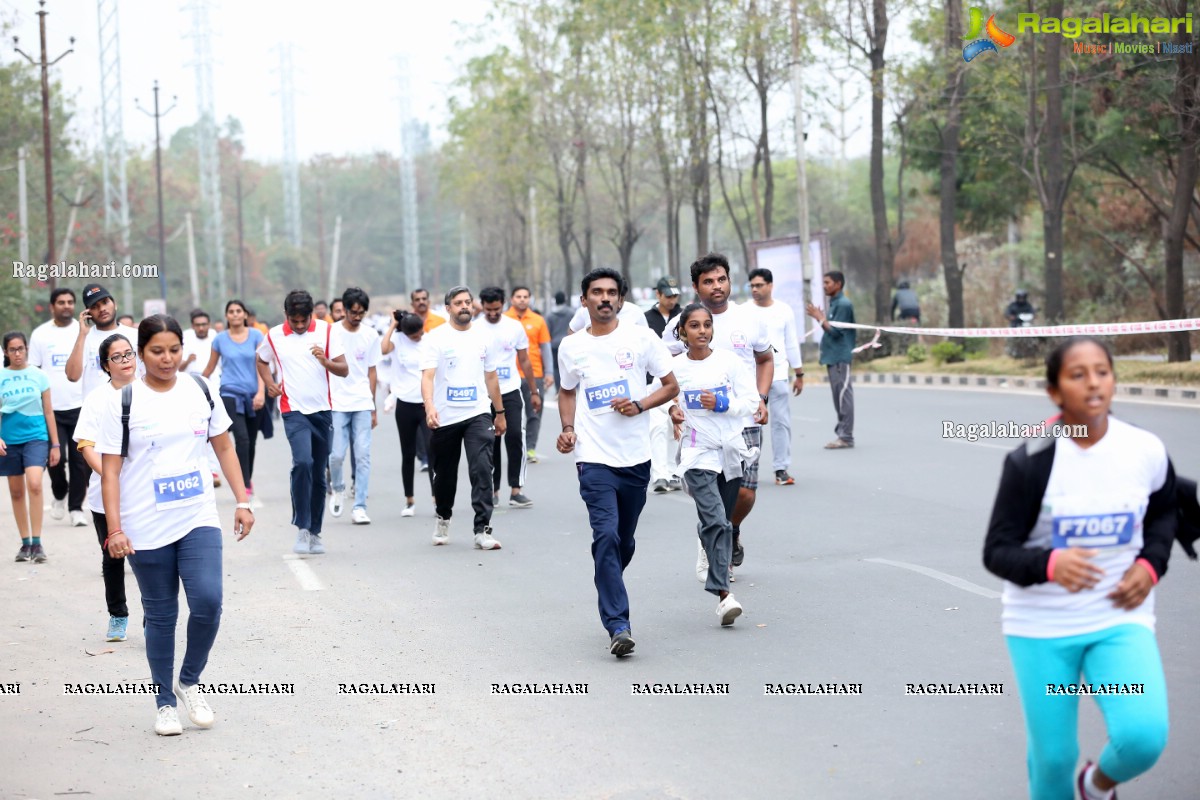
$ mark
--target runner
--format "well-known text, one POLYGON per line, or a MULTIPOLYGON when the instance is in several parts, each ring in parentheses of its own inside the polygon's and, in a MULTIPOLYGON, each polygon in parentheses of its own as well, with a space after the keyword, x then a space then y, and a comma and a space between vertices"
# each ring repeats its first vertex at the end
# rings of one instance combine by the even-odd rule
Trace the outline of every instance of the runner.
POLYGON ((370 454, 372 431, 377 424, 375 401, 377 381, 377 365, 382 355, 379 334, 369 326, 362 324, 369 307, 369 297, 362 289, 355 287, 346 289, 341 299, 346 312, 341 322, 335 323, 335 333, 340 336, 349 371, 345 378, 334 379, 331 384, 333 419, 333 448, 328 460, 333 491, 330 513, 336 517, 342 514, 345 492, 343 465, 348 448, 353 444, 352 464, 354 501, 351 514, 352 524, 370 524, 367 507, 371 463, 370 454))
POLYGON ((258 373, 271 397, 279 396, 284 427, 292 454, 290 489, 293 510, 292 523, 297 529, 297 537, 292 549, 297 554, 325 554, 325 547, 321 538, 326 492, 325 470, 331 446, 332 434, 330 374, 344 378, 350 370, 342 351, 341 337, 333 335, 332 326, 314 318, 312 297, 304 290, 293 290, 284 299, 285 322, 271 328, 258 350, 258 373), (272 376, 273 367, 281 378, 277 384, 272 376))
POLYGON ((96 449, 102 456, 102 492, 109 531, 107 545, 112 558, 128 557, 139 586, 145 619, 146 655, 154 682, 159 686, 155 732, 160 735, 178 735, 183 731, 174 705, 181 699, 193 725, 210 728, 215 718, 198 685, 218 630, 222 603, 222 539, 215 497, 206 469, 207 447, 212 442, 237 502, 233 530, 241 541, 254 525, 228 429, 231 425, 222 405, 212 403, 211 391, 203 378, 178 376, 183 335, 177 320, 157 314, 140 322, 138 351, 146 367, 146 377, 111 395, 100 417, 96 449), (174 679, 174 657, 180 583, 188 600, 187 647, 176 683, 174 679))
POLYGON ((24 333, 13 331, 3 335, 3 368, 0 372, 0 475, 8 476, 8 486, 21 543, 16 562, 45 563, 47 556, 41 540, 43 512, 42 488, 44 468, 59 463, 60 451, 48 377, 39 369, 28 364, 28 344, 24 333))
POLYGON ((335 298, 331 301, 329 315, 330 321, 334 323, 342 321, 346 315, 346 307, 342 298, 335 298))
MULTIPOLYGON (((95 449, 95 442, 99 435, 99 424, 101 413, 110 401, 110 394, 102 389, 90 394, 81 411, 75 433, 77 444, 76 450, 84 457, 92 473, 87 490, 87 499, 102 555, 102 573, 109 618, 105 637, 108 642, 126 641, 129 615, 125 583, 124 557, 113 557, 104 545, 108 537, 107 521, 104 513, 101 483, 102 457, 95 449)), ((110 377, 109 387, 117 392, 134 381, 137 364, 132 344, 121 334, 112 334, 101 343, 99 353, 102 367, 110 377)))
POLYGON ((532 507, 532 501, 522 493, 526 475, 525 420, 522 383, 536 408, 541 408, 541 393, 536 384, 535 374, 529 355, 529 338, 523 325, 504 313, 504 289, 497 287, 487 287, 480 292, 480 300, 483 318, 482 325, 492 336, 496 352, 497 373, 506 421, 511 420, 512 424, 507 426, 502 445, 501 438, 496 437, 493 452, 493 505, 498 504, 501 481, 501 451, 506 448, 508 457, 508 482, 510 489, 509 505, 516 508, 532 507))
POLYGON ((527 383, 528 372, 520 372, 522 397, 525 414, 526 455, 530 463, 538 463, 538 457, 536 450, 540 430, 542 409, 541 401, 546 391, 554 386, 554 377, 545 373, 545 365, 549 364, 552 358, 550 333, 544 318, 530 308, 531 293, 527 287, 518 286, 513 289, 510 306, 506 315, 518 321, 525 330, 528 340, 528 355, 534 378, 533 384, 527 383), (533 388, 540 397, 536 405, 532 400, 533 388))
MULTIPOLYGON (((209 315, 201 309, 194 309, 190 315, 191 327, 184 331, 183 350, 180 371, 197 375, 205 373, 211 357, 213 343, 217 334, 212 332, 209 315)), ((222 486, 219 466, 215 454, 210 448, 208 461, 213 477, 214 488, 222 486)), ((211 373, 210 384, 218 389, 221 376, 218 368, 211 373)))
POLYGON ((261 499, 254 494, 252 482, 258 433, 258 412, 266 405, 265 385, 258 373, 256 352, 266 337, 255 328, 248 327, 248 314, 243 301, 232 299, 226 303, 225 312, 227 330, 214 337, 210 356, 202 374, 207 379, 219 366, 222 370, 222 379, 219 389, 221 400, 232 422, 231 430, 246 492, 254 509, 261 508, 261 499))
POLYGON ((429 292, 423 288, 417 288, 410 293, 410 299, 412 303, 412 312, 422 319, 426 334, 441 325, 445 324, 447 320, 430 310, 430 301, 429 292))
MULTIPOLYGON (((628 302, 627 295, 629 289, 628 284, 624 284, 623 292, 617 314, 617 318, 633 325, 648 326, 648 322, 645 314, 636 303, 628 302)), ((586 308, 582 306, 574 312, 568 326, 569 335, 584 329, 590 324, 591 319, 586 308)))
POLYGON ((500 549, 501 543, 493 537, 490 523, 493 509, 492 476, 492 456, 494 438, 504 435, 506 423, 496 370, 498 365, 490 334, 481 325, 472 323, 472 296, 468 288, 461 286, 450 289, 445 298, 450 317, 449 324, 439 327, 425 337, 421 347, 422 392, 427 424, 431 431, 429 453, 437 519, 433 540, 433 545, 444 545, 447 541, 457 487, 457 472, 462 451, 466 449, 474 515, 474 548, 486 550, 500 549))
POLYGON ((984 547, 984 564, 1004 581, 1002 623, 1024 711, 1028 741, 1027 763, 1031 798, 1069 798, 1077 788, 1084 800, 1115 797, 1114 787, 1150 770, 1167 744, 1168 704, 1164 673, 1155 636, 1155 586, 1166 573, 1177 521, 1175 474, 1162 442, 1155 436, 1109 415, 1115 384, 1112 354, 1107 345, 1092 337, 1072 337, 1057 347, 1047 359, 1047 394, 1061 410, 1061 423, 1086 434, 1029 441, 1007 455, 984 547), (1099 694, 1094 697, 1106 722, 1109 740, 1096 765, 1089 760, 1072 782, 1078 756, 1078 692, 1081 676, 1085 686, 1138 686, 1137 694, 1099 694))
POLYGON ((730 518, 733 513, 745 464, 756 455, 744 442, 741 418, 757 410, 759 399, 754 380, 737 357, 726 351, 714 351, 710 346, 713 330, 713 315, 702 305, 695 302, 682 311, 676 331, 688 350, 673 358, 672 365, 679 387, 679 395, 670 407, 671 421, 683 425, 679 469, 697 508, 699 547, 707 567, 697 578, 706 582, 705 590, 718 596, 717 614, 723 626, 731 625, 744 610, 728 589, 733 546, 733 532, 730 518))
MULTIPOLYGON (((710 344, 715 349, 728 351, 739 357, 748 373, 753 375, 762 401, 756 412, 743 418, 743 435, 746 445, 761 454, 762 438, 762 425, 768 422, 767 404, 774 371, 772 351, 763 323, 750 308, 730 303, 729 265, 724 255, 711 253, 695 261, 690 268, 691 279, 701 302, 713 315, 714 333, 710 344)), ((740 527, 754 506, 758 481, 758 456, 748 464, 743 476, 732 521, 734 537, 733 567, 743 564, 744 550, 740 538, 740 527)), ((683 352, 684 344, 674 337, 677 318, 666 325, 663 338, 672 354, 683 352)), ((697 570, 703 569, 703 564, 698 561, 697 570)))
POLYGON ((397 427, 401 446, 401 472, 407 507, 401 513, 401 517, 413 517, 415 513, 415 497, 414 480, 418 441, 428 441, 429 436, 424 405, 421 394, 421 362, 420 343, 424 335, 424 320, 414 313, 396 311, 381 344, 382 354, 392 356, 388 398, 385 408, 394 402, 397 427))
MULTIPOLYGON (((665 405, 651 411, 651 487, 656 494, 663 494, 681 489, 682 485, 680 479, 674 475, 675 459, 671 456, 678 446, 673 437, 673 427, 668 411, 669 406, 665 405)), ((665 277, 660 279, 656 287, 657 304, 643 314, 647 325, 660 339, 668 322, 680 314, 679 299, 681 293, 674 278, 665 277)), ((647 375, 648 384, 653 382, 651 376, 647 375)))
POLYGON ((600 267, 582 277, 582 300, 592 323, 580 334, 567 337, 561 344, 559 363, 561 378, 558 401, 562 433, 558 436, 557 449, 563 454, 575 452, 581 497, 587 507, 593 535, 594 578, 601 621, 610 637, 609 652, 620 658, 633 652, 629 600, 622 575, 634 555, 636 524, 645 502, 650 472, 649 419, 643 412, 670 401, 679 392, 668 351, 648 328, 625 324, 616 318, 625 282, 618 271, 600 267), (650 393, 643 377, 648 372, 662 381, 662 387, 650 393))
POLYGON ((82 404, 82 392, 80 384, 72 382, 66 377, 66 364, 76 340, 78 328, 74 323, 76 295, 70 288, 57 288, 49 294, 52 318, 35 329, 30 337, 28 363, 42 370, 50 380, 52 403, 61 450, 58 464, 49 469, 53 497, 50 512, 52 519, 62 519, 69 513, 71 524, 76 527, 86 526, 83 503, 88 491, 88 466, 78 449, 70 446, 82 404))
POLYGON ((746 306, 758 312, 766 327, 768 338, 773 347, 774 371, 769 396, 771 405, 770 424, 775 485, 789 486, 795 483, 788 471, 791 464, 791 441, 790 402, 788 380, 789 362, 796 375, 790 389, 793 396, 800 396, 804 387, 804 373, 794 311, 787 303, 773 298, 773 274, 768 268, 757 268, 750 271, 749 278, 753 304, 746 306))

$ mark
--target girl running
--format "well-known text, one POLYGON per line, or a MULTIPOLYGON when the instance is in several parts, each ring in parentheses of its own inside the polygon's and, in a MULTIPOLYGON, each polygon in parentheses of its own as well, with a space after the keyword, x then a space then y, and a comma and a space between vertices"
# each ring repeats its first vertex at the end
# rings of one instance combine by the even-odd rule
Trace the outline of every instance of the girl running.
POLYGON ((227 329, 215 337, 209 361, 202 374, 206 378, 210 378, 220 363, 221 370, 220 397, 231 420, 235 450, 248 496, 256 509, 262 506, 254 497, 252 479, 258 430, 258 412, 265 405, 265 392, 263 383, 257 372, 256 352, 264 337, 260 331, 247 325, 247 311, 241 300, 233 299, 226 303, 225 314, 227 329))
POLYGON ((396 419, 402 454, 402 480, 406 498, 406 507, 401 513, 401 517, 411 517, 415 515, 414 478, 419 441, 427 447, 429 435, 421 392, 420 343, 424 334, 424 321, 416 314, 397 311, 382 341, 380 350, 384 356, 392 354, 388 397, 384 407, 394 402, 396 419))

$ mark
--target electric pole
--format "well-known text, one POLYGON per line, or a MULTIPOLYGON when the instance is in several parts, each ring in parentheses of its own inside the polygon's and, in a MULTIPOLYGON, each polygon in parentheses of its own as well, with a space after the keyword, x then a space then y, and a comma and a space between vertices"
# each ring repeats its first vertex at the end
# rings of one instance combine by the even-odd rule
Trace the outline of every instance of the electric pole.
MULTIPOLYGON (((47 61, 46 20, 45 0, 39 0, 39 20, 41 56, 37 61, 19 48, 19 37, 13 36, 14 49, 31 64, 40 67, 41 75, 43 130, 43 151, 45 186, 45 194, 47 213, 47 262, 52 265, 56 263, 53 196, 52 154, 51 149, 49 92, 48 69, 73 52, 74 36, 69 39, 71 47, 52 61, 47 61)), ((48 283, 52 292, 56 287, 56 279, 52 273, 48 283)))
POLYGON ((135 106, 144 113, 154 118, 155 126, 157 202, 159 253, 158 269, 161 297, 166 300, 165 267, 165 244, 161 154, 160 127, 160 119, 172 110, 175 106, 178 97, 173 96, 171 106, 164 111, 160 112, 159 103, 159 87, 156 80, 153 85, 154 103, 154 112, 152 113, 142 108, 135 97, 135 106))

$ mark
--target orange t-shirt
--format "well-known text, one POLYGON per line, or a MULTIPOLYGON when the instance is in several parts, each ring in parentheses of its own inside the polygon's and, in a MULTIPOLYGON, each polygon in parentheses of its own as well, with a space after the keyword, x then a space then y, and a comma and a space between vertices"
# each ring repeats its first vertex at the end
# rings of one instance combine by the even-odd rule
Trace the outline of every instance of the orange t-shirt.
POLYGON ((265 336, 269 331, 269 327, 265 324, 261 322, 256 322, 253 327, 261 332, 265 336))
POLYGON ((525 329, 529 342, 528 353, 535 378, 542 378, 544 374, 541 352, 541 344, 550 343, 551 339, 547 324, 541 315, 531 310, 526 311, 524 317, 519 317, 511 305, 505 314, 521 323, 525 329))
POLYGON ((428 333, 434 329, 446 323, 446 319, 430 311, 427 314, 424 324, 424 332, 428 333))

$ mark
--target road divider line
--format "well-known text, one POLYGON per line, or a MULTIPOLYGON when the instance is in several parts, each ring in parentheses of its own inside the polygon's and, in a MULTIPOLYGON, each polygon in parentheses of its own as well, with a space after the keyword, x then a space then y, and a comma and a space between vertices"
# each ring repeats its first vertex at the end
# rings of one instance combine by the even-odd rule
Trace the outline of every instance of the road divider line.
POLYGON ((916 572, 989 599, 997 599, 1001 598, 1001 593, 946 573, 919 565, 879 558, 867 558, 867 562, 892 566, 916 572))
POLYGON ((294 554, 286 554, 282 557, 304 591, 320 591, 324 588, 315 573, 307 563, 294 554))

